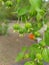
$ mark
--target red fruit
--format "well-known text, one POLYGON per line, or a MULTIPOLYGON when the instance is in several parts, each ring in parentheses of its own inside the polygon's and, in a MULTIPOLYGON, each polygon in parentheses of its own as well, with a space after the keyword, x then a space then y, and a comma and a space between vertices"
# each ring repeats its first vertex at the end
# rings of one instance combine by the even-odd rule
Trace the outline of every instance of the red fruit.
POLYGON ((34 40, 35 39, 35 35, 33 34, 29 34, 28 38, 29 36, 29 39, 33 39, 34 40))

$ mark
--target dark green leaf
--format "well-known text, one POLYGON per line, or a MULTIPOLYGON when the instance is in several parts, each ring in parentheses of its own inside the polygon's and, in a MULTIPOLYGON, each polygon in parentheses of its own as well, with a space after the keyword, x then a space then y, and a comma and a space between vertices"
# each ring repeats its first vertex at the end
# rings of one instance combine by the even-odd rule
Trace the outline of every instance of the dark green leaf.
POLYGON ((31 62, 27 62, 23 65, 35 65, 35 63, 30 61, 31 62))
POLYGON ((24 8, 20 8, 17 12, 18 16, 21 16, 27 14, 28 10, 27 7, 22 7, 24 8))
POLYGON ((20 52, 16 58, 16 62, 18 62, 23 59, 24 55, 24 52, 20 52))
POLYGON ((42 0, 35 0, 37 1, 33 0, 29 0, 30 3, 33 8, 34 9, 39 8, 41 6, 42 0))
POLYGON ((49 49, 48 48, 44 48, 42 52, 42 56, 44 61, 47 62, 49 62, 49 49))
POLYGON ((49 47, 49 27, 45 33, 45 39, 46 45, 48 45, 49 47))

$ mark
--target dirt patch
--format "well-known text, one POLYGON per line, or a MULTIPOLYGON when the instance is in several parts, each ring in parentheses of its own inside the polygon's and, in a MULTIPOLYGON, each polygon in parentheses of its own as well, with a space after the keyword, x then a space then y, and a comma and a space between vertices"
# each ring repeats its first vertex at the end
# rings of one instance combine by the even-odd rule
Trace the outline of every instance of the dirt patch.
MULTIPOLYGON (((25 37, 20 38, 18 34, 17 33, 13 34, 13 33, 6 36, 0 36, 0 65, 12 65, 16 63, 15 60, 15 58, 19 51, 21 51, 21 48, 24 46, 30 46, 34 41, 28 39, 28 38, 25 34, 25 37)), ((16 65, 18 65, 17 63, 16 65)))

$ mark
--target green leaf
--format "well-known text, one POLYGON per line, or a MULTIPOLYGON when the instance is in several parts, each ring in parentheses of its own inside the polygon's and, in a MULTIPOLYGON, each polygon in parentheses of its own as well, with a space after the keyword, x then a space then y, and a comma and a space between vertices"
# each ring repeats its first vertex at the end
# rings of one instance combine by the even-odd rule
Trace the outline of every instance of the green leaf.
POLYGON ((33 31, 34 33, 39 30, 40 30, 43 25, 41 21, 39 22, 34 21, 36 22, 32 23, 33 31))
POLYGON ((24 47, 23 45, 22 50, 24 53, 27 49, 27 47, 25 46, 24 47))
POLYGON ((45 41, 46 45, 48 45, 49 47, 49 28, 47 28, 47 31, 45 33, 45 41))
POLYGON ((35 45, 35 43, 30 47, 30 51, 33 51, 33 53, 41 53, 40 45, 37 43, 35 45))
POLYGON ((33 16, 37 13, 36 12, 31 5, 29 12, 30 16, 34 15, 33 16))
POLYGON ((39 42, 39 45, 43 47, 46 46, 45 40, 43 40, 39 42))
MULTIPOLYGON (((42 49, 41 51, 40 46, 41 45, 35 44, 34 43, 31 47, 30 45, 29 52, 30 57, 33 61, 36 57, 36 54, 41 54, 42 49)), ((41 57, 40 58, 41 60, 41 57)))
POLYGON ((21 54, 20 52, 16 58, 16 62, 18 62, 23 59, 24 56, 24 52, 21 52, 21 54))
POLYGON ((29 0, 30 3, 33 8, 34 9, 39 8, 41 6, 42 0, 35 0, 37 1, 33 0, 29 0))
POLYGON ((24 46, 23 48, 22 46, 22 52, 20 52, 16 58, 16 62, 17 62, 23 59, 25 54, 25 52, 27 49, 28 48, 24 46))
POLYGON ((34 60, 35 59, 35 55, 33 51, 32 50, 29 54, 30 59, 34 60))
POLYGON ((23 15, 22 18, 22 22, 25 23, 26 21, 27 16, 25 15, 23 15))
POLYGON ((35 63, 31 61, 27 62, 23 65, 35 65, 35 63))
POLYGON ((18 16, 20 16, 24 15, 28 12, 28 8, 26 7, 22 7, 24 8, 20 8, 17 12, 18 16))
POLYGON ((44 65, 42 61, 39 61, 39 63, 38 61, 36 65, 44 65))
POLYGON ((47 62, 49 62, 49 49, 48 48, 44 48, 42 52, 42 56, 44 61, 47 62))
POLYGON ((42 17, 40 13, 37 13, 37 17, 36 15, 37 21, 40 21, 42 17))
POLYGON ((20 3, 20 0, 16 0, 17 3, 20 3))

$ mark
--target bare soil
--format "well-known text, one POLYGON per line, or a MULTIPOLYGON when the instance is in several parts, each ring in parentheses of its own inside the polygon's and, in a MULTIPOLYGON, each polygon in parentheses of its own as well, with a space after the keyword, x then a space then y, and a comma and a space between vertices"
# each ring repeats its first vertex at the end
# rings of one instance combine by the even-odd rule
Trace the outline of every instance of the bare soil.
MULTIPOLYGON (((19 51, 20 53, 21 49, 23 46, 30 46, 34 41, 28 39, 27 35, 25 35, 24 37, 19 37, 19 35, 16 33, 15 34, 12 33, 12 34, 10 34, 6 36, 0 36, 0 65, 15 65, 16 62, 15 62, 15 59, 19 51)), ((20 65, 20 64, 16 64, 16 65, 20 65)), ((22 65, 22 64, 21 64, 22 65)))

